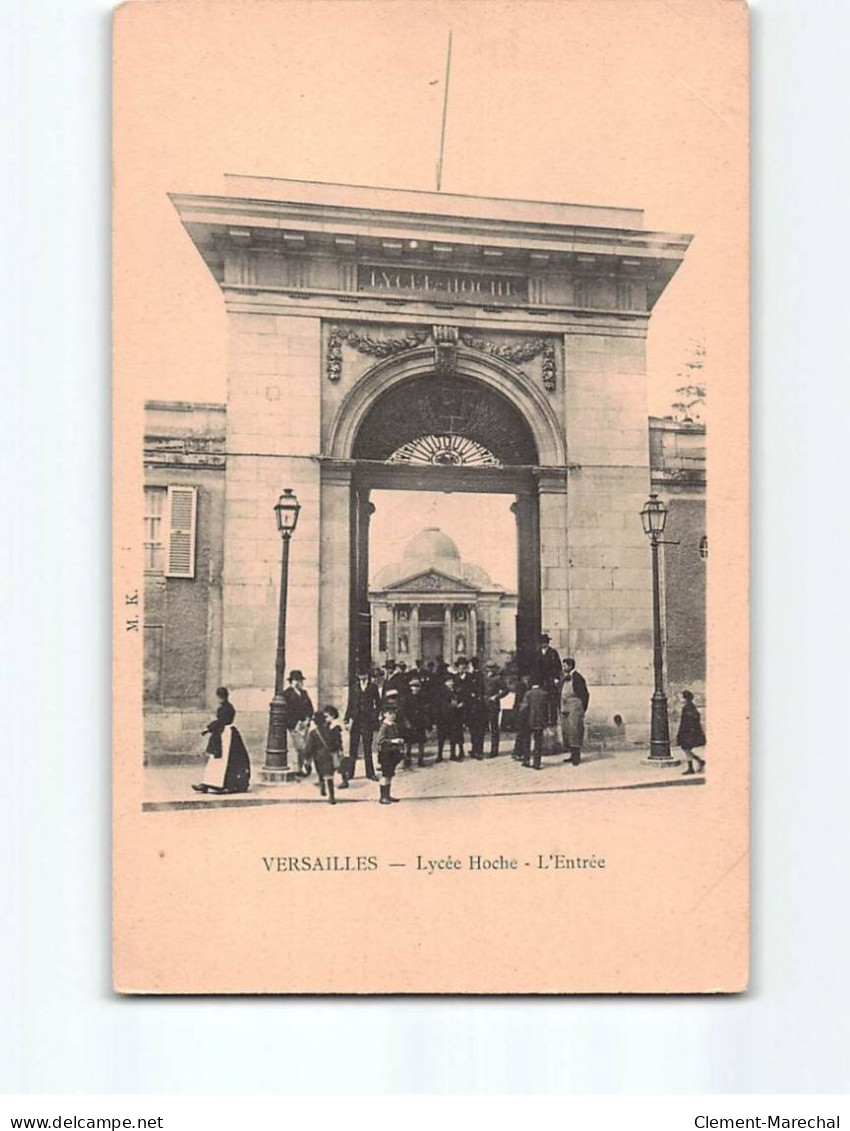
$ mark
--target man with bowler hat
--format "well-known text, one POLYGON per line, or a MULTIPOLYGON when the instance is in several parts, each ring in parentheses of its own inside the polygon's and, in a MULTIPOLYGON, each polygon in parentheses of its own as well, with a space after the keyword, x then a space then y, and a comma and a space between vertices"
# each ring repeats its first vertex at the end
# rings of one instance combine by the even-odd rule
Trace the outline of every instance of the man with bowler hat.
POLYGON ((403 670, 400 665, 397 667, 395 660, 389 657, 385 663, 386 677, 383 684, 382 693, 382 706, 386 704, 387 698, 390 692, 395 692, 399 697, 406 693, 407 687, 407 681, 403 670))
POLYGON ((295 749, 298 761, 299 772, 307 776, 311 773, 312 763, 306 754, 306 743, 308 724, 314 713, 313 705, 307 692, 304 688, 304 676, 302 671, 294 668, 289 675, 288 681, 289 685, 283 692, 283 698, 285 710, 284 719, 291 747, 295 749))
POLYGON ((362 668, 357 675, 357 679, 350 688, 348 701, 344 717, 345 724, 350 727, 347 765, 348 777, 354 779, 359 746, 362 743, 366 776, 369 780, 377 781, 372 752, 373 736, 379 725, 380 713, 380 696, 377 686, 371 678, 367 668, 362 668))
POLYGON ((553 725, 557 720, 558 708, 558 699, 562 673, 561 659, 557 651, 550 646, 550 636, 543 632, 539 637, 539 646, 531 665, 531 672, 532 684, 536 683, 547 695, 549 699, 549 714, 548 725, 553 725))
POLYGON ((488 725, 490 736, 490 751, 488 757, 495 757, 499 754, 500 737, 501 701, 510 693, 506 682, 497 665, 493 660, 486 664, 486 674, 484 680, 484 688, 487 707, 488 725))
POLYGON ((464 723, 470 733, 471 756, 476 760, 483 760, 484 736, 487 724, 487 707, 485 699, 484 679, 479 671, 469 670, 469 662, 465 656, 459 656, 456 662, 458 673, 455 684, 464 723))

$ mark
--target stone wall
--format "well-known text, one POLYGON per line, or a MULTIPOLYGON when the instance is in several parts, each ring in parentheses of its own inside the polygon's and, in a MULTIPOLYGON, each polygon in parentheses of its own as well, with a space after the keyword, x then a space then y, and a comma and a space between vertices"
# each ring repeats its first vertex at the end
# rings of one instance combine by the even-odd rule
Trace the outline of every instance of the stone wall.
POLYGON ((666 676, 671 702, 683 688, 689 688, 702 698, 706 676, 706 589, 707 561, 701 556, 700 545, 705 533, 705 499, 672 495, 669 499, 669 514, 664 538, 677 544, 664 546, 664 592, 666 643, 666 676))
POLYGON ((316 455, 319 449, 319 393, 316 377, 320 362, 320 328, 318 319, 241 313, 229 315, 230 348, 228 378, 227 447, 223 624, 223 677, 240 712, 243 733, 250 750, 264 746, 275 667, 282 549, 273 508, 283 489, 292 487, 303 507, 296 532, 291 543, 287 624, 287 669, 302 668, 310 695, 316 697, 319 664, 318 617, 320 574, 320 473, 316 455))
POLYGON ((573 655, 593 690, 587 722, 609 725, 616 713, 623 717, 628 741, 642 741, 648 732, 652 663, 651 559, 639 515, 650 489, 645 370, 645 341, 642 334, 612 329, 607 333, 570 334, 566 341, 567 372, 565 422, 570 469, 566 529, 568 553, 567 585, 569 638, 565 652, 573 655))
POLYGON ((197 491, 195 571, 193 578, 166 577, 161 573, 145 574, 143 614, 145 734, 145 758, 186 756, 204 748, 198 732, 209 719, 209 709, 221 680, 222 576, 224 508, 224 406, 152 403, 147 408, 144 458, 146 487, 193 486, 197 491))

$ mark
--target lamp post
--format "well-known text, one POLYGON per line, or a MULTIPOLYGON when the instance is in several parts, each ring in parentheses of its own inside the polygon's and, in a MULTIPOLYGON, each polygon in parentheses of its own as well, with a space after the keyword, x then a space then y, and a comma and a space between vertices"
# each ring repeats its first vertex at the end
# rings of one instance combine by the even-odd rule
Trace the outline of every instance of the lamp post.
POLYGON ((301 507, 292 490, 288 487, 280 496, 274 508, 278 528, 282 541, 281 576, 279 606, 278 633, 275 667, 274 696, 270 703, 268 736, 263 776, 266 781, 286 781, 298 775, 288 766, 288 757, 285 701, 283 697, 286 660, 286 619, 290 541, 295 531, 301 507))
POLYGON ((664 690, 663 673, 663 656, 661 622, 659 564, 659 546, 666 543, 662 541, 668 513, 666 505, 653 492, 640 513, 644 531, 650 541, 652 558, 654 687, 651 703, 650 754, 646 760, 650 765, 673 766, 680 764, 680 760, 672 757, 670 743, 667 698, 664 690))

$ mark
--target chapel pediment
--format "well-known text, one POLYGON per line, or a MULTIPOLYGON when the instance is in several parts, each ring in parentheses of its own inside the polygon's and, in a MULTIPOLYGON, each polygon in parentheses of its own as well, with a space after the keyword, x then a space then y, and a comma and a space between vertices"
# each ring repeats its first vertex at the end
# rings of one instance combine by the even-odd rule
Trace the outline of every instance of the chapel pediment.
POLYGON ((400 590, 415 592, 455 592, 459 591, 478 592, 478 587, 460 579, 436 570, 427 570, 401 579, 386 587, 386 591, 396 592, 400 590))

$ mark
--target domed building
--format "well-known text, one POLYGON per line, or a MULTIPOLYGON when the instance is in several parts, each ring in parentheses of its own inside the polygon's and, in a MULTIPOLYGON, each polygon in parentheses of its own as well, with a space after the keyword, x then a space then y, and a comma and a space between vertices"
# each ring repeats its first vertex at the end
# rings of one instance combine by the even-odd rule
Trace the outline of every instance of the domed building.
POLYGON ((509 660, 515 649, 515 630, 517 595, 494 582, 485 570, 476 564, 463 561, 455 542, 443 531, 434 526, 418 532, 407 544, 400 560, 381 569, 372 577, 369 592, 372 623, 372 657, 375 664, 383 664, 389 657, 409 664, 420 658, 426 663, 442 657, 449 662, 461 655, 477 655, 484 661, 492 659, 502 665, 509 660))

